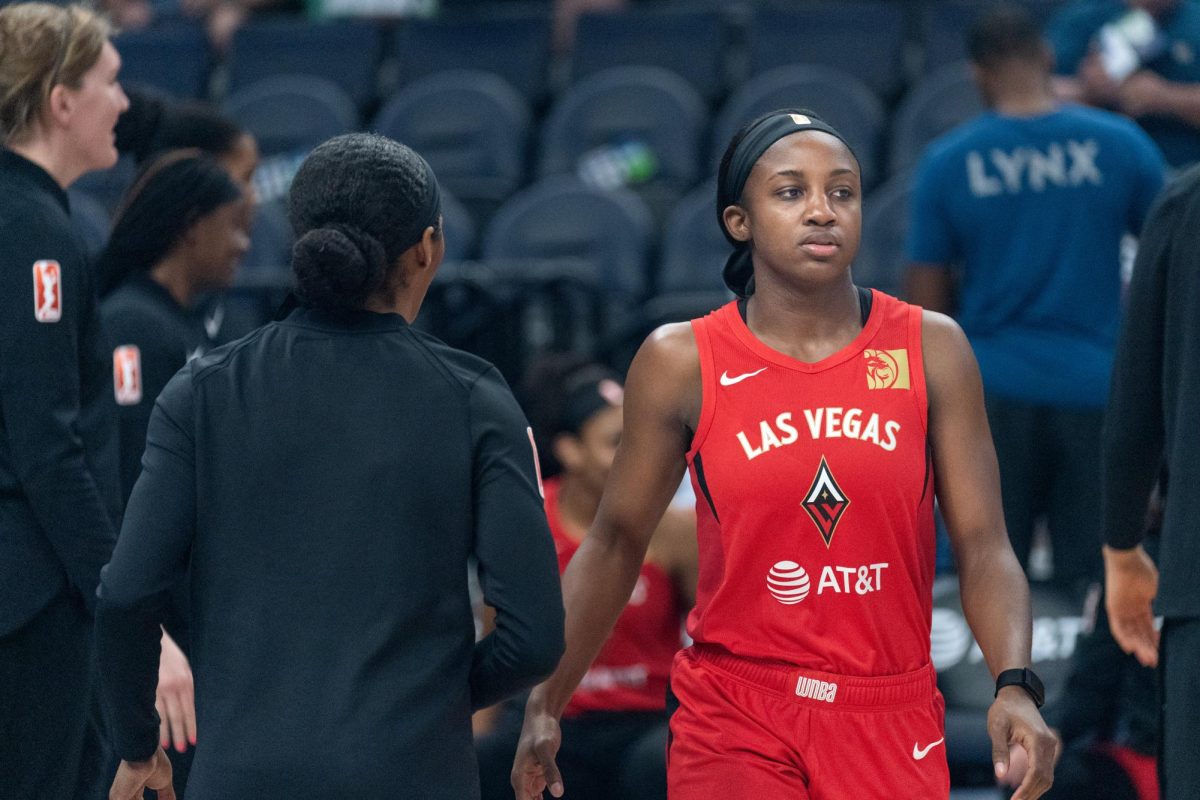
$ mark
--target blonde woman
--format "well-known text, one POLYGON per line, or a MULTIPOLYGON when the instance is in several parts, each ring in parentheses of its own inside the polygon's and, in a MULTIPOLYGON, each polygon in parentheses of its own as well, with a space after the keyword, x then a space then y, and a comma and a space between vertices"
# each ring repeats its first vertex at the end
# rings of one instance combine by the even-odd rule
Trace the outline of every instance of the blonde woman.
POLYGON ((83 248, 72 232, 66 190, 81 174, 115 164, 114 125, 129 103, 116 80, 120 64, 106 21, 83 7, 28 3, 0 8, 0 314, 0 754, 0 787, 5 798, 73 798, 78 788, 96 780, 98 745, 92 717, 92 617, 100 569, 111 553, 120 506, 110 348, 102 330, 83 248))

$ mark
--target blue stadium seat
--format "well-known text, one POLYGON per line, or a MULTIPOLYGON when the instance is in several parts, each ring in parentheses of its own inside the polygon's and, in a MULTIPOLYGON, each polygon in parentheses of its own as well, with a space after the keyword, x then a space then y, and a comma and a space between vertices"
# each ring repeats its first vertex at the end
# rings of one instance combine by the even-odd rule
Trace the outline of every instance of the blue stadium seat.
POLYGON ((719 113, 713 127, 711 170, 716 171, 721 155, 735 132, 744 125, 763 113, 783 107, 806 107, 819 114, 844 135, 857 153, 863 172, 864 185, 869 186, 879 181, 878 156, 882 132, 885 124, 885 112, 879 99, 867 86, 850 75, 835 69, 818 65, 794 65, 777 68, 757 76, 729 98, 719 113))
POLYGON ((516 190, 524 177, 531 116, 526 100, 503 80, 494 74, 471 70, 451 70, 421 78, 406 86, 388 100, 374 120, 373 129, 412 147, 426 158, 436 173, 440 183, 469 205, 479 201, 497 204, 516 190))
POLYGON ((294 235, 288 217, 285 200, 275 200, 261 204, 256 208, 250 231, 250 247, 240 262, 240 267, 249 274, 265 275, 284 274, 289 273, 294 235))
POLYGON ((782 6, 763 6, 754 12, 750 25, 750 74, 754 75, 775 67, 790 64, 820 64, 838 69, 859 79, 880 96, 887 97, 899 89, 904 77, 904 43, 905 19, 902 4, 880 0, 847 0, 843 2, 818 0, 811 2, 782 6))
POLYGON ((474 256, 477 237, 477 230, 475 222, 467 208, 451 193, 443 189, 441 193, 441 199, 445 248, 444 260, 449 261, 460 261, 474 256))
POLYGON ((280 18, 246 24, 235 33, 231 47, 229 69, 229 91, 235 92, 269 77, 284 75, 305 75, 328 80, 347 93, 359 108, 365 107, 374 97, 383 44, 382 35, 373 23, 355 20, 314 23, 302 19, 280 18))
MULTIPOLYGON (((920 39, 924 56, 923 68, 925 72, 930 72, 946 64, 962 60, 967 57, 966 35, 971 25, 978 16, 988 10, 988 4, 976 0, 941 0, 927 5, 920 17, 920 39)), ((1066 5, 1066 0, 1013 0, 1027 9, 1044 26, 1056 11, 1066 5)))
POLYGON ((902 100, 894 115, 889 154, 889 170, 894 174, 910 169, 916 165, 927 145, 939 136, 982 112, 985 107, 966 62, 955 62, 941 67, 915 84, 902 100))
POLYGON ((726 289, 721 276, 724 263, 732 249, 720 230, 715 211, 716 181, 711 179, 695 189, 680 200, 668 218, 664 230, 659 270, 656 276, 655 288, 658 293, 675 292, 720 291, 726 289))
POLYGON ((257 138, 260 150, 266 155, 304 151, 332 137, 358 129, 358 118, 354 103, 337 85, 321 79, 304 75, 277 75, 248 86, 230 95, 225 102, 225 111, 257 138))
POLYGON ((557 176, 542 180, 514 196, 500 208, 485 230, 481 251, 483 258, 492 260, 537 259, 559 260, 576 259, 586 265, 612 298, 640 299, 646 288, 646 262, 652 240, 653 228, 649 209, 635 193, 625 190, 602 191, 588 187, 574 177, 557 176))
POLYGON ((619 12, 596 12, 583 14, 578 21, 572 57, 572 76, 577 80, 612 67, 633 65, 658 67, 670 70, 683 78, 708 100, 720 97, 726 86, 726 58, 731 37, 730 22, 724 12, 715 9, 635 6, 619 12))
POLYGON ((585 157, 625 143, 634 143, 647 149, 655 165, 653 176, 645 185, 636 187, 659 217, 696 181, 699 173, 699 150, 706 118, 704 103, 696 91, 677 75, 657 67, 617 67, 593 75, 568 88, 553 106, 543 126, 539 172, 542 176, 576 173, 585 157))
POLYGON ((863 203, 862 239, 857 257, 853 265, 853 275, 856 285, 876 288, 891 294, 898 294, 903 283, 905 262, 904 251, 908 222, 911 174, 904 174, 894 177, 866 197, 863 203))
POLYGON ((411 19, 402 23, 391 39, 388 54, 394 61, 399 83, 403 85, 422 76, 451 69, 474 69, 496 73, 534 103, 545 95, 550 58, 551 22, 548 13, 523 11, 459 18, 442 16, 434 19, 411 19))
POLYGON ((114 38, 114 44, 123 59, 119 78, 123 82, 146 85, 165 92, 176 98, 202 98, 207 97, 211 60, 207 37, 202 27, 182 22, 145 30, 124 32, 114 38))
POLYGON ((718 291, 678 292, 656 295, 645 302, 627 324, 607 338, 599 353, 601 361, 611 365, 621 373, 626 373, 638 350, 649 334, 662 325, 681 322, 701 317, 729 302, 734 297, 726 288, 718 291))

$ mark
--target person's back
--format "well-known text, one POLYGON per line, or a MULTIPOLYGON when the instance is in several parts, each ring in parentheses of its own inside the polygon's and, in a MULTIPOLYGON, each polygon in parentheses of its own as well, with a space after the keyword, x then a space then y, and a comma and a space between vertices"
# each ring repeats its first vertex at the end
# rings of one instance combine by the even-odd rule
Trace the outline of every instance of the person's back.
POLYGON ((1120 256, 1122 236, 1136 233, 1163 180, 1161 158, 1151 141, 1133 123, 1112 113, 1067 105, 1027 118, 990 111, 935 141, 922 161, 915 188, 910 261, 962 265, 956 317, 973 343, 988 392, 1033 402, 1089 407, 1102 405, 1106 395, 1118 322, 1121 289, 1120 256))
POLYGON ((312 153, 292 186, 292 219, 301 236, 292 259, 303 307, 246 337, 189 363, 162 391, 150 422, 142 474, 135 486, 114 557, 103 573, 97 638, 120 767, 113 796, 169 779, 146 698, 149 634, 161 620, 163 594, 190 568, 192 664, 196 683, 197 747, 187 791, 192 800, 258 796, 300 798, 402 797, 469 798, 478 796, 470 713, 519 690, 552 669, 561 651, 562 610, 553 547, 546 527, 527 424, 508 388, 493 367, 409 328, 443 254, 437 186, 428 165, 411 151, 381 137, 352 135, 333 140, 312 153), (497 610, 496 631, 476 644, 467 584, 468 557, 477 558, 485 600, 497 610))

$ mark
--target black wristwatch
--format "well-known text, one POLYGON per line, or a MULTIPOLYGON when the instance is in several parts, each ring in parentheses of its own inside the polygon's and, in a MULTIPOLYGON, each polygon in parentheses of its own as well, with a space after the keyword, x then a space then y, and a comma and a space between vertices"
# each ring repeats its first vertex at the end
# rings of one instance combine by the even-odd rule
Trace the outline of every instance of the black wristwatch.
POLYGON ((1003 670, 996 678, 996 688, 995 695, 997 695, 1001 688, 1012 685, 1019 686, 1028 693, 1038 708, 1043 706, 1045 698, 1045 691, 1042 682, 1034 672, 1028 668, 1003 670))

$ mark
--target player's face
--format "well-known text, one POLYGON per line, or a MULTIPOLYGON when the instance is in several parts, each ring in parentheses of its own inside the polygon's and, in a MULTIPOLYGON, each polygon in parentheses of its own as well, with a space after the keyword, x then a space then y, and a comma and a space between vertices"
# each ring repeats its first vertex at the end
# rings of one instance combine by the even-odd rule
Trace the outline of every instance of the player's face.
POLYGON ((249 240, 244 223, 244 202, 240 199, 226 203, 198 220, 188 232, 187 237, 194 282, 203 289, 217 289, 227 287, 232 283, 238 262, 248 249, 249 240))
POLYGON ((613 463, 623 427, 623 414, 621 406, 608 406, 592 415, 583 426, 576 440, 575 455, 568 469, 591 489, 597 493, 601 492, 613 463))
POLYGON ((130 105, 117 79, 120 66, 120 58, 112 44, 106 42, 97 61, 83 76, 78 88, 62 87, 68 94, 70 114, 66 129, 67 136, 78 156, 81 166, 87 171, 112 167, 117 159, 114 129, 118 118, 130 105))
POLYGON ((807 282, 839 277, 847 271, 857 252, 861 234, 861 179, 859 166, 850 151, 840 140, 828 134, 814 131, 786 136, 771 146, 755 164, 745 185, 741 213, 726 213, 726 222, 734 236, 751 242, 756 274, 764 270, 807 282))

